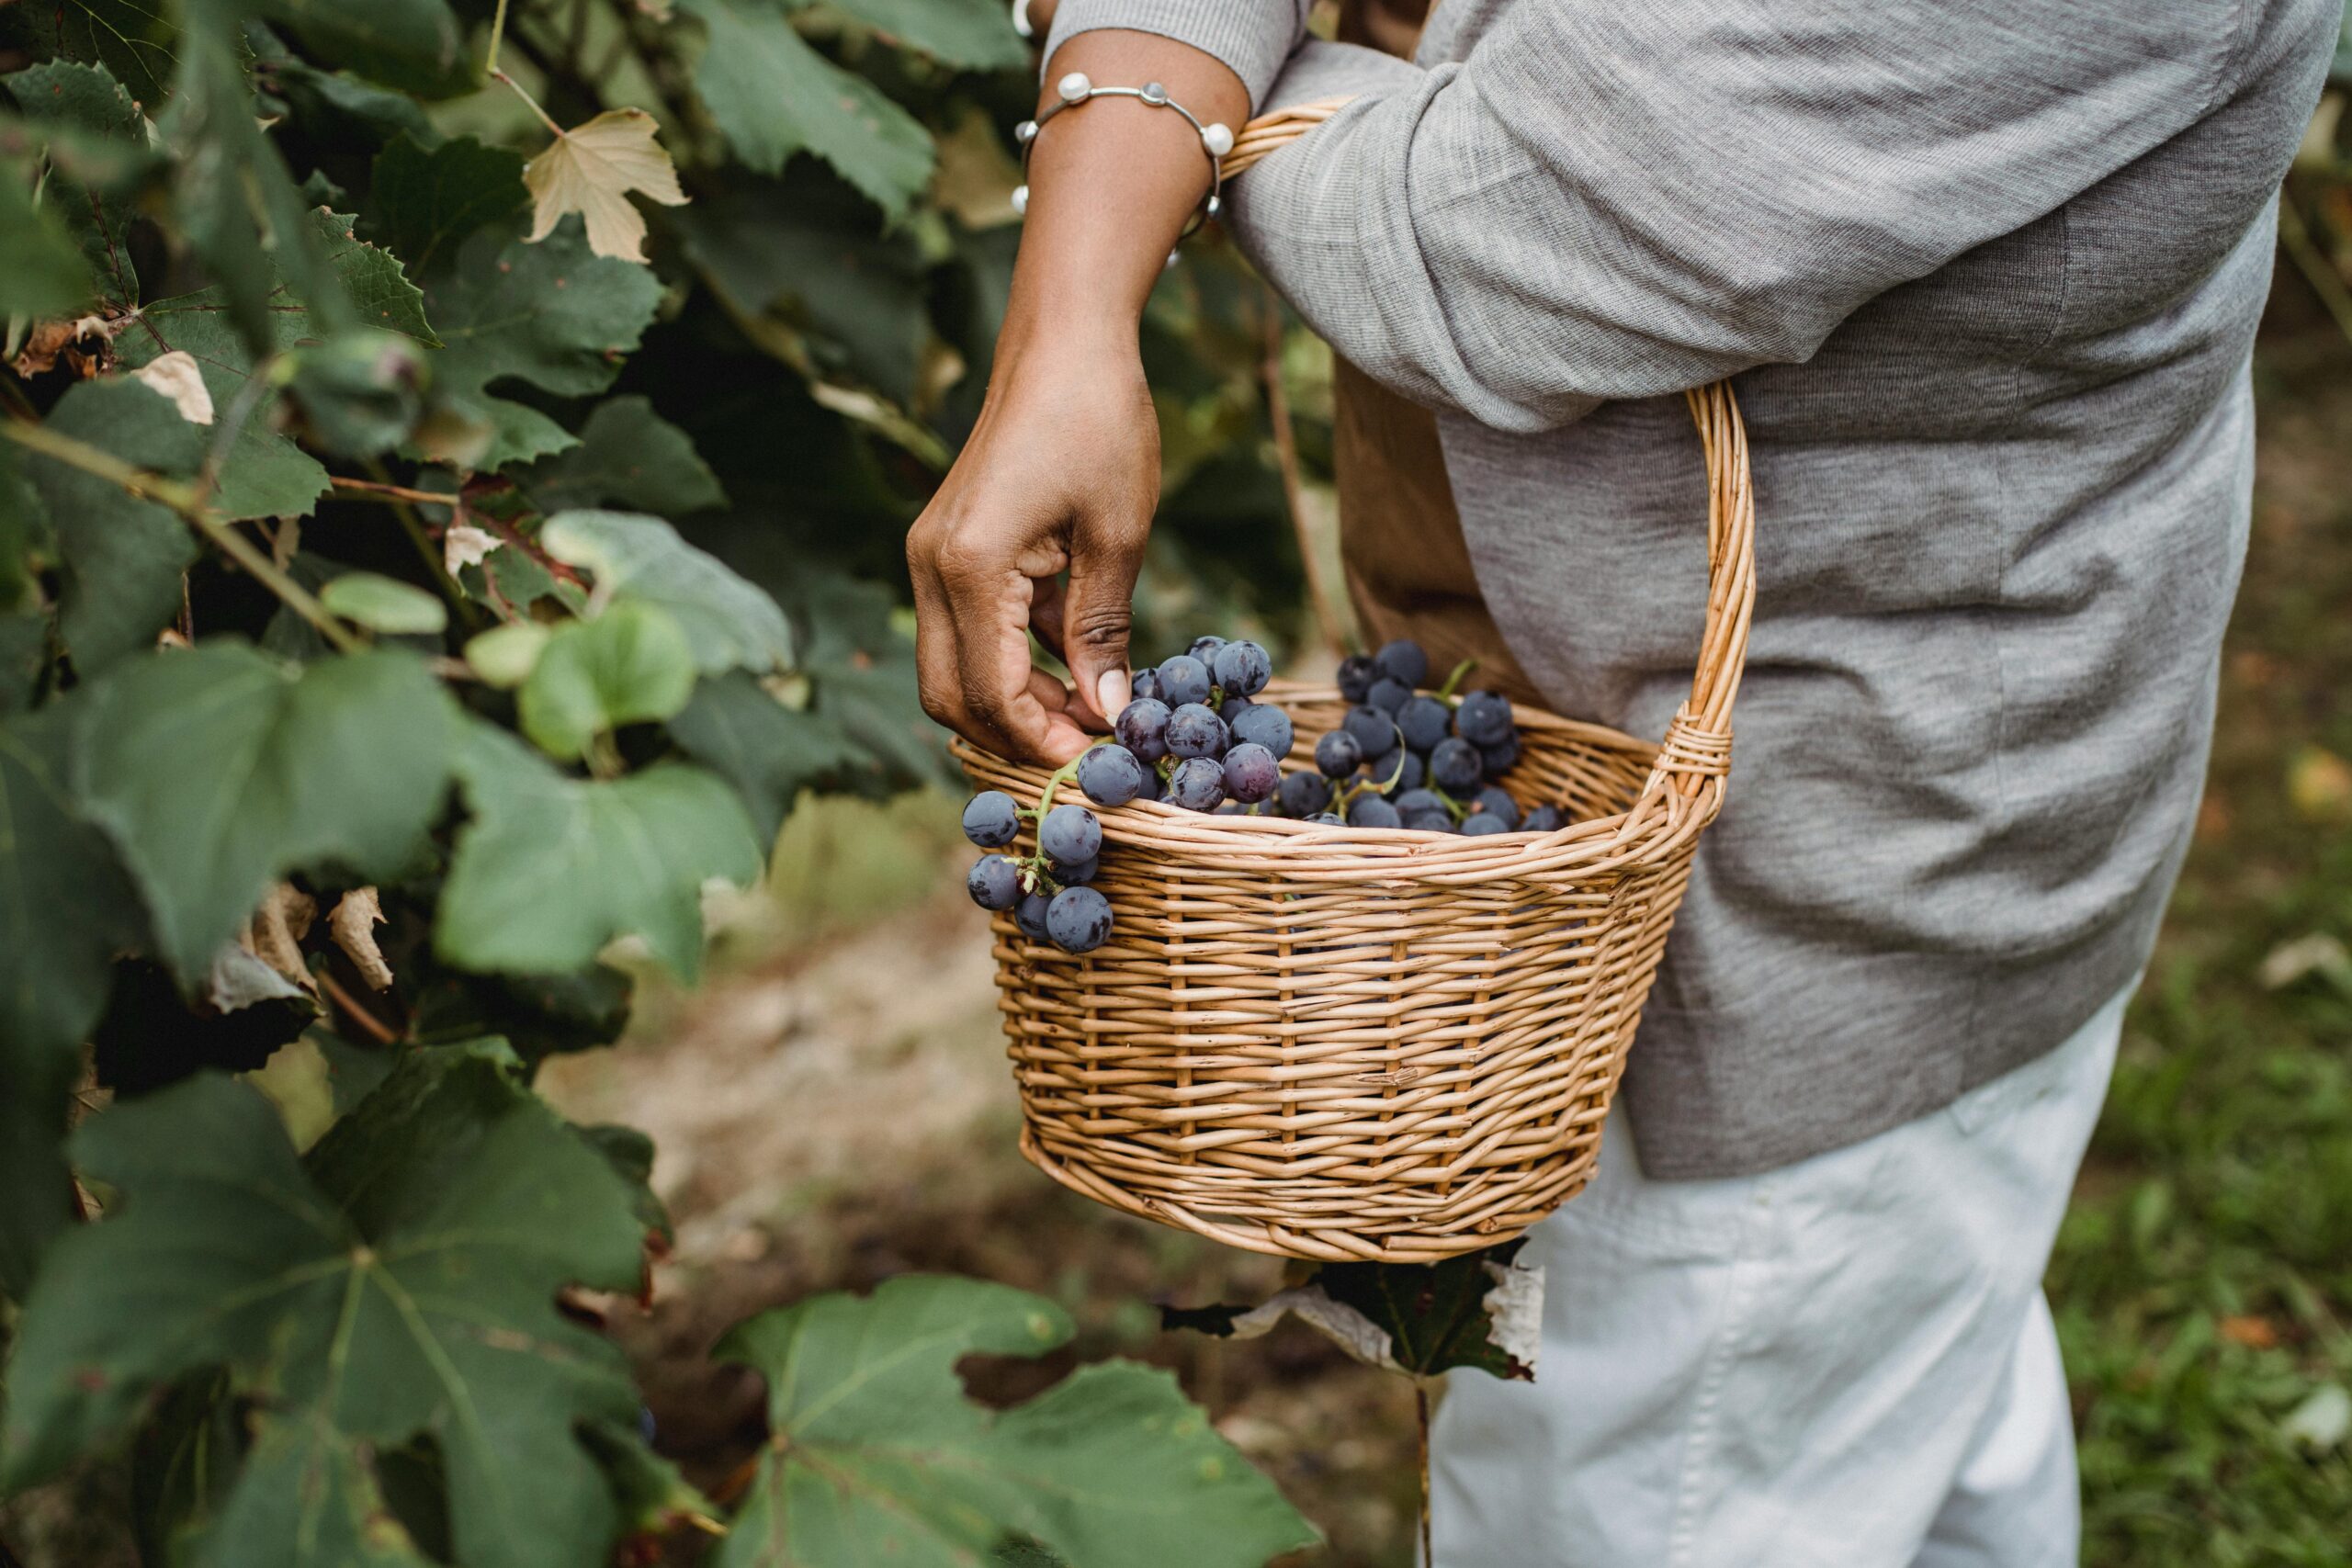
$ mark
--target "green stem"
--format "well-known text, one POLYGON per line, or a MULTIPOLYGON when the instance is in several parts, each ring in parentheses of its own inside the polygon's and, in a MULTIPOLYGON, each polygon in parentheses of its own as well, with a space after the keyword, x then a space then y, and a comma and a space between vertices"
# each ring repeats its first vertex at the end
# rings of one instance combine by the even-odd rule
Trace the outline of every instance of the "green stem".
POLYGON ((565 133, 563 129, 538 103, 533 96, 503 70, 493 70, 489 73, 492 77, 508 87, 528 107, 551 133, 560 139, 565 133))
POLYGON ((498 62, 504 34, 508 0, 497 0, 484 69, 486 76, 503 79, 498 70, 498 62))
POLYGON ((1478 661, 1474 658, 1462 660, 1453 669, 1443 684, 1434 694, 1439 701, 1451 701, 1460 682, 1476 669, 1478 661))
MULTIPOLYGON (((443 552, 435 546, 420 515, 405 495, 395 493, 403 488, 390 484, 382 464, 372 459, 368 464, 381 490, 367 498, 388 500, 436 588, 465 626, 475 626, 480 625, 480 609, 467 595, 447 570, 443 552)), ((452 526, 466 519, 462 498, 452 494, 446 502, 451 513, 452 526)))
MULTIPOLYGON (((1041 793, 1039 803, 1036 808, 1036 819, 1041 822, 1052 807, 1054 796, 1062 783, 1074 781, 1079 761, 1086 753, 1081 752, 1080 758, 1075 758, 1050 775, 1041 793)), ((1102 744, 1100 739, 1092 744, 1102 744)))

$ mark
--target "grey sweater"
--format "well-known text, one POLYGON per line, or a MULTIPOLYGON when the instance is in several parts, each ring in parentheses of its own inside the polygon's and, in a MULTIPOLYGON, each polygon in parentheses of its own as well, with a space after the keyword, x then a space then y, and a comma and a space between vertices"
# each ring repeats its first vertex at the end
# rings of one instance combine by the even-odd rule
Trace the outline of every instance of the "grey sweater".
POLYGON ((1732 376, 1751 431, 1758 499, 1758 594, 1726 810, 1707 836, 1623 1084, 1643 1166, 1655 1177, 1707 1178, 1762 1169, 1853 1142, 1930 1111, 2060 1043, 2143 966, 2191 828, 2208 756, 2219 646, 2245 547, 2251 486, 2250 344, 2270 277, 2276 189, 2320 91, 2342 0, 1441 0, 1413 63, 1304 39, 1304 0, 1062 0, 1054 34, 1130 27, 1189 41, 1231 64, 1261 107, 1355 93, 1351 107, 1237 182, 1229 225, 1250 257, 1315 329, 1370 376, 1436 411, 1464 534, 1497 625, 1555 709, 1655 737, 1689 686, 1703 597, 1704 482, 1680 389, 1732 376))

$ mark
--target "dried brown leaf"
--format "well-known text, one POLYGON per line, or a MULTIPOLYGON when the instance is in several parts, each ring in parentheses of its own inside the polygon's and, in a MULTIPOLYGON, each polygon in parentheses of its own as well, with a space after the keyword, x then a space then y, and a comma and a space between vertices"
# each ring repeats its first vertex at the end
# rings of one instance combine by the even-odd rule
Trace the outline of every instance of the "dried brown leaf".
POLYGON ((209 425, 215 422, 214 403, 195 356, 184 350, 175 350, 163 354, 130 374, 133 378, 172 400, 184 419, 194 424, 209 425))
POLYGON ((373 989, 382 991, 391 985, 394 977, 374 938, 372 927, 385 921, 377 887, 370 886, 354 889, 343 895, 329 917, 329 929, 334 940, 373 989))
POLYGON ((282 882, 273 887, 254 913, 241 939, 241 945, 292 983, 312 992, 317 988, 300 948, 315 918, 317 906, 313 897, 282 882))

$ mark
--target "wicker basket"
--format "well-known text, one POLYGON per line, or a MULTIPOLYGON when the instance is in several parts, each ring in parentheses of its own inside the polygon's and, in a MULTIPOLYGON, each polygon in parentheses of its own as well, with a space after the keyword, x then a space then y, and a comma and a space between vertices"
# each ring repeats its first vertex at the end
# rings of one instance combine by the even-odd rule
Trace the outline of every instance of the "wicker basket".
MULTIPOLYGON (((1593 1170, 1605 1115, 1683 890, 1699 834, 1720 809, 1753 594, 1752 505, 1745 434, 1727 386, 1690 393, 1710 479, 1708 607, 1693 692, 1660 744, 1520 707, 1523 758, 1502 783, 1523 804, 1565 803, 1573 824, 1553 833, 1465 837, 1198 814, 1148 801, 1100 812, 1105 841, 1098 881, 1117 915, 1112 941, 1083 957, 1027 941, 1007 915, 995 919, 998 987, 1024 1115, 1023 1153, 1056 1179, 1104 1203, 1253 1250, 1322 1260, 1430 1261, 1510 1238, 1577 1191, 1593 1170)), ((1264 694, 1295 719, 1297 763, 1347 708, 1334 689, 1278 683, 1264 694)), ((1048 774, 956 743, 975 780, 1035 804, 1048 774)))

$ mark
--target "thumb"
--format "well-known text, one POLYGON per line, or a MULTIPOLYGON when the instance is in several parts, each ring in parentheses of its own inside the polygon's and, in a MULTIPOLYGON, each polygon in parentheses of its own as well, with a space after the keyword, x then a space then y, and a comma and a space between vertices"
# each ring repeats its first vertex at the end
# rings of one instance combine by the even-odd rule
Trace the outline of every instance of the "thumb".
POLYGON ((1065 657, 1078 698, 1107 722, 1116 717, 1131 699, 1128 660, 1133 592, 1140 566, 1145 523, 1142 528, 1074 543, 1062 620, 1065 657))

